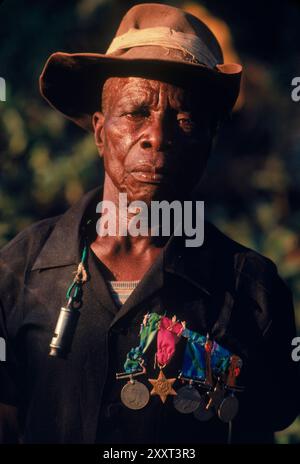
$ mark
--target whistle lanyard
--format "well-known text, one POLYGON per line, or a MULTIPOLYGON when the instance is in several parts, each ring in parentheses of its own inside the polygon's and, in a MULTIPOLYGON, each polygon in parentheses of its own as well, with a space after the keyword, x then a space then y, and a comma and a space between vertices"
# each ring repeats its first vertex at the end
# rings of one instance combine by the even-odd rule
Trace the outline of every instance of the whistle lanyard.
POLYGON ((49 348, 50 347, 49 356, 66 358, 70 352, 73 339, 76 329, 80 314, 79 310, 82 305, 82 287, 88 278, 87 272, 85 266, 87 258, 87 254, 88 250, 87 243, 85 243, 83 249, 80 262, 78 266, 73 280, 66 293, 67 304, 66 307, 61 307, 49 348))
POLYGON ((81 260, 79 264, 73 281, 68 288, 66 294, 66 298, 68 303, 67 306, 73 308, 74 304, 78 309, 82 304, 82 285, 88 280, 88 275, 86 269, 86 265, 88 253, 88 245, 86 240, 85 240, 81 256, 81 260))

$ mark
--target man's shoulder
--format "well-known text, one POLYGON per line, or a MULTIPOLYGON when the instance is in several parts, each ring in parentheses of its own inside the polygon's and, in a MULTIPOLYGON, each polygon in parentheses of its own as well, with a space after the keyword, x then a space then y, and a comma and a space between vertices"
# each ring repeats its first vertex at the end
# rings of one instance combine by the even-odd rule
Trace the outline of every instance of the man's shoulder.
POLYGON ((77 240, 77 232, 84 215, 90 212, 90 209, 95 210, 94 204, 97 200, 100 190, 98 187, 83 195, 81 199, 62 214, 54 217, 47 218, 33 224, 26 228, 0 250, 0 266, 7 265, 16 273, 18 269, 23 270, 29 269, 35 261, 42 249, 49 243, 56 248, 51 250, 54 255, 59 244, 61 252, 69 251, 71 241, 75 247, 77 240), (69 247, 65 248, 65 242, 67 236, 69 247))
POLYGON ((293 326, 293 298, 291 290, 279 273, 276 265, 271 259, 256 251, 235 241, 213 226, 213 231, 214 237, 213 241, 216 245, 217 250, 216 254, 215 267, 218 280, 228 293, 230 293, 239 309, 235 314, 247 321, 251 313, 250 320, 255 321, 262 334, 266 334, 271 325, 272 321, 280 327, 280 321, 285 319, 293 326))
POLYGON ((6 264, 12 267, 22 262, 24 264, 33 261, 47 240, 61 216, 56 216, 41 220, 27 227, 19 233, 0 250, 0 265, 6 264))
POLYGON ((253 284, 261 286, 266 290, 271 290, 274 283, 274 279, 278 279, 278 272, 276 264, 270 258, 265 256, 259 252, 236 241, 231 238, 215 226, 209 223, 209 231, 212 242, 215 244, 220 261, 221 259, 225 264, 225 270, 226 268, 226 263, 232 263, 233 268, 237 279, 246 282, 250 285, 253 284))

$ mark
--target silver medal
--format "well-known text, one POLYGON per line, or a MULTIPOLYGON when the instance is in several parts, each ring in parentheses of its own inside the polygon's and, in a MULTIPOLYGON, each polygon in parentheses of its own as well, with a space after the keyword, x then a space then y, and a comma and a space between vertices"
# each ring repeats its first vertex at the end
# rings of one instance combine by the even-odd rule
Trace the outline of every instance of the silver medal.
POLYGON ((181 388, 177 391, 177 396, 175 396, 173 402, 174 402, 174 406, 176 410, 183 414, 188 414, 194 412, 198 408, 200 404, 201 398, 200 394, 197 389, 190 385, 186 385, 181 388))
POLYGON ((238 399, 234 396, 232 395, 225 398, 220 405, 218 411, 218 415, 221 420, 226 423, 232 421, 237 414, 238 413, 239 405, 238 399))
POLYGON ((201 397, 200 404, 193 414, 196 419, 203 422, 210 420, 214 415, 214 409, 212 408, 206 409, 207 403, 205 399, 205 397, 201 397))
POLYGON ((150 396, 147 387, 142 383, 135 380, 131 380, 121 389, 121 400, 125 406, 130 409, 137 410, 141 409, 145 407, 149 401, 150 396))

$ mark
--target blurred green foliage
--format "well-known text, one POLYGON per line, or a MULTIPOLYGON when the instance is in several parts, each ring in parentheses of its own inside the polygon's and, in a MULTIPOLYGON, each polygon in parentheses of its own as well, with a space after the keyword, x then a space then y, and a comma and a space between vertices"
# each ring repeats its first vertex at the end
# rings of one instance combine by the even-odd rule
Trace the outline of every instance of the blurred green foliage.
MULTIPOLYGON (((236 240, 257 250, 274 260, 294 293, 298 328, 300 332, 300 105, 291 100, 291 79, 300 73, 300 43, 298 39, 299 9, 295 2, 272 2, 272 12, 269 4, 256 1, 251 2, 251 8, 242 8, 241 3, 234 0, 223 2, 212 0, 203 3, 214 14, 224 19, 232 30, 235 45, 245 67, 245 77, 243 82, 244 104, 221 129, 203 184, 203 196, 206 202, 206 213, 222 230, 236 240)), ((16 0, 5 0, 0 7, 0 76, 6 78, 7 94, 6 102, 0 102, 0 247, 25 227, 36 220, 61 213, 71 204, 78 200, 82 194, 102 182, 103 170, 91 135, 85 133, 50 108, 38 94, 38 77, 47 58, 54 51, 105 51, 117 27, 120 18, 129 6, 139 2, 110 0, 52 0, 40 2, 16 0)), ((300 442, 300 420, 277 436, 280 443, 300 442)), ((167 2, 180 5, 180 1, 167 2)))

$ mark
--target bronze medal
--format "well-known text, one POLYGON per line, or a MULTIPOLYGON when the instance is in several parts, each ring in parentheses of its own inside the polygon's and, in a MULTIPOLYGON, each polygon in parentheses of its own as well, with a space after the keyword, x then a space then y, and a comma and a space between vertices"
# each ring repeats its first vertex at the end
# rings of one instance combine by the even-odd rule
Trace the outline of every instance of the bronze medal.
POLYGON ((121 400, 124 405, 130 409, 137 410, 141 409, 145 407, 149 401, 150 396, 147 387, 142 383, 136 380, 132 380, 127 383, 122 389, 121 394, 121 400))
POLYGON ((213 391, 208 394, 210 399, 209 400, 207 407, 207 409, 209 409, 213 407, 217 410, 222 402, 224 398, 225 394, 224 390, 222 389, 218 383, 217 383, 213 391))
POLYGON ((200 400, 200 403, 198 407, 193 413, 194 417, 198 420, 204 422, 210 420, 214 415, 214 409, 212 408, 207 409, 207 404, 205 399, 206 398, 202 396, 200 400))
POLYGON ((219 407, 218 412, 219 419, 226 423, 232 421, 237 414, 238 413, 239 405, 238 399, 233 395, 230 395, 223 400, 219 407))
POLYGON ((177 391, 177 396, 174 397, 174 406, 177 411, 183 414, 188 414, 194 412, 198 408, 200 404, 201 398, 200 394, 197 389, 190 385, 186 385, 181 388, 177 391))
POLYGON ((176 391, 172 387, 174 383, 176 380, 176 378, 168 379, 165 376, 162 370, 161 369, 159 375, 157 379, 148 379, 149 381, 153 386, 153 388, 150 393, 152 395, 159 395, 164 404, 166 400, 168 395, 177 395, 176 391))

